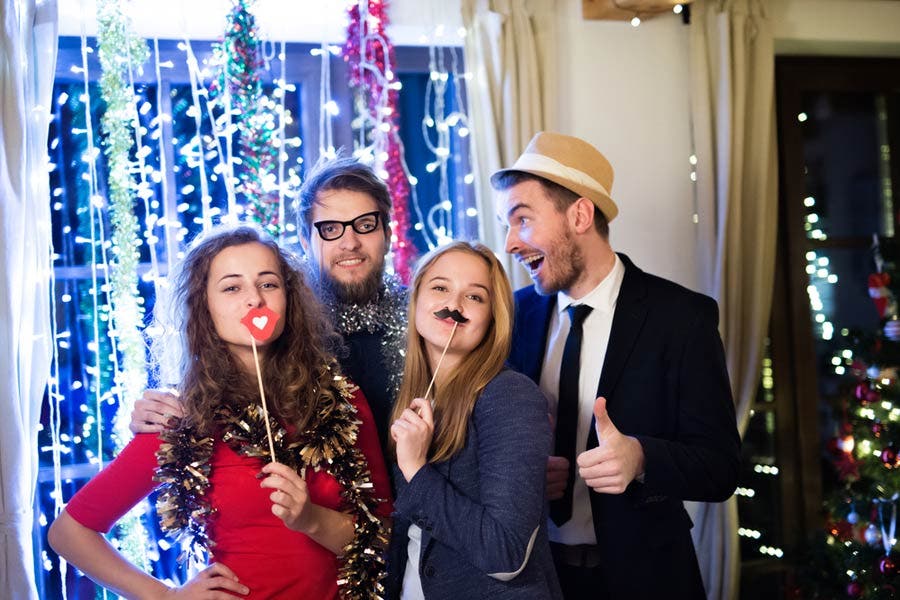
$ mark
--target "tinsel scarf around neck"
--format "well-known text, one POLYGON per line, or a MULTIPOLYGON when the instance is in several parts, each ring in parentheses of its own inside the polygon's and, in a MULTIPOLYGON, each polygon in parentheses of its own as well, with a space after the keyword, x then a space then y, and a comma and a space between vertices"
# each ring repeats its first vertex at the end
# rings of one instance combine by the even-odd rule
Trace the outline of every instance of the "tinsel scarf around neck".
MULTIPOLYGON (((334 477, 342 487, 341 495, 346 512, 354 518, 355 535, 339 559, 337 579, 339 594, 343 600, 382 598, 385 567, 383 552, 387 539, 382 523, 374 513, 376 505, 382 500, 376 498, 366 459, 356 445, 359 422, 351 399, 356 388, 341 379, 337 388, 341 394, 333 401, 319 403, 316 422, 306 428, 296 442, 288 442, 286 430, 275 420, 269 417, 273 433, 276 460, 300 472, 309 468, 325 471, 334 477)), ((163 441, 157 453, 158 466, 154 479, 161 484, 158 489, 157 510, 162 530, 180 542, 186 542, 186 549, 180 560, 189 554, 202 560, 212 554, 214 544, 207 535, 207 526, 213 510, 205 496, 208 489, 214 438, 197 434, 192 428, 177 426, 160 434, 163 441)), ((266 429, 261 406, 253 404, 239 410, 224 405, 217 411, 216 420, 223 441, 239 454, 248 457, 267 459, 269 455, 266 429)))
POLYGON ((320 300, 329 310, 335 329, 343 336, 363 332, 371 334, 381 333, 382 363, 388 372, 388 376, 392 396, 396 398, 402 379, 406 342, 407 324, 408 289, 394 276, 385 274, 378 295, 371 301, 363 304, 343 302, 320 285, 317 290, 320 300))

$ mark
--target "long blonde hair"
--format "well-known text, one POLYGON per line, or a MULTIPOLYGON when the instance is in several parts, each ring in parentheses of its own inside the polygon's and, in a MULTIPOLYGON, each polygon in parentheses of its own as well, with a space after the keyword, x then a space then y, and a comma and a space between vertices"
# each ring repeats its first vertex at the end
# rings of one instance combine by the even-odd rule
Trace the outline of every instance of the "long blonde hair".
MULTIPOLYGON (((510 351, 513 321, 513 299, 511 287, 503 267, 491 250, 478 242, 457 241, 432 251, 421 259, 415 271, 409 305, 407 351, 402 385, 392 411, 391 421, 396 420, 413 399, 424 394, 432 376, 423 339, 415 328, 415 315, 419 292, 426 272, 440 257, 452 252, 461 252, 480 257, 488 265, 491 305, 491 323, 481 342, 453 371, 441 374, 433 389, 435 427, 429 454, 431 463, 446 460, 462 449, 465 442, 468 422, 478 396, 484 388, 502 369, 510 351)), ((394 441, 389 439, 390 448, 395 451, 394 441)))

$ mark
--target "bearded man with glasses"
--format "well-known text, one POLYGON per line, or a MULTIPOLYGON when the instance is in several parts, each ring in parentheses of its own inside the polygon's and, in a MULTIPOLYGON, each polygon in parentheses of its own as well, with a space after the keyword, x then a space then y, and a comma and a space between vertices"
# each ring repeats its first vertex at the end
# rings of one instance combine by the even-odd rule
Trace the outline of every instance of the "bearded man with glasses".
POLYGON ((402 378, 406 330, 407 291, 397 278, 385 272, 385 258, 391 242, 390 214, 392 203, 386 184, 369 167, 349 157, 319 160, 309 172, 301 188, 296 217, 301 244, 313 274, 312 281, 318 297, 330 310, 336 328, 345 341, 346 353, 341 359, 343 370, 362 390, 370 404, 383 446, 388 438, 389 415, 402 378))

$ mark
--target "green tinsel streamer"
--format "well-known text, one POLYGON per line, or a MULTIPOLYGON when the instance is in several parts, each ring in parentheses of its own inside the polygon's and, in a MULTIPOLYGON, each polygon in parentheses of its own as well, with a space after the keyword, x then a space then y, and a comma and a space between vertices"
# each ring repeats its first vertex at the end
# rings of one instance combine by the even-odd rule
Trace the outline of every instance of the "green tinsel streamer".
POLYGON ((248 215, 276 237, 280 234, 283 225, 278 222, 279 200, 277 171, 280 148, 275 103, 263 93, 260 76, 264 63, 261 53, 259 36, 254 15, 249 11, 255 0, 233 0, 233 7, 228 16, 223 42, 214 46, 214 63, 219 65, 219 73, 210 90, 211 98, 224 101, 226 90, 230 100, 233 121, 238 131, 241 162, 236 175, 239 182, 237 190, 245 200, 248 215))
MULTIPOLYGON (((106 108, 101 120, 108 171, 107 183, 111 225, 112 259, 108 276, 112 308, 113 330, 122 359, 120 372, 116 376, 120 415, 129 415, 134 401, 145 387, 147 379, 145 346, 141 331, 144 311, 138 288, 138 274, 140 235, 138 219, 133 211, 135 183, 131 177, 132 164, 130 158, 134 144, 132 126, 136 116, 129 70, 138 70, 150 55, 146 44, 131 33, 129 20, 122 11, 122 3, 116 0, 97 0, 98 36, 98 55, 101 67, 100 89, 106 108)), ((147 535, 141 523, 140 510, 132 510, 119 523, 117 541, 120 549, 128 559, 145 570, 150 568, 146 557, 147 535)), ((128 438, 126 418, 117 419, 114 436, 118 451, 128 438)))
POLYGON ((101 120, 108 171, 108 197, 110 208, 112 254, 113 262, 109 276, 114 322, 118 348, 122 356, 122 372, 117 382, 120 392, 120 411, 130 412, 130 406, 146 385, 146 358, 144 342, 141 331, 143 320, 143 304, 138 289, 139 248, 141 243, 139 222, 133 211, 135 183, 131 175, 132 165, 130 158, 134 145, 132 126, 135 119, 135 109, 129 73, 130 69, 137 69, 150 56, 146 44, 130 32, 129 23, 121 9, 120 3, 114 0, 99 0, 97 4, 99 29, 98 36, 98 54, 102 71, 100 82, 102 96, 107 106, 101 120))

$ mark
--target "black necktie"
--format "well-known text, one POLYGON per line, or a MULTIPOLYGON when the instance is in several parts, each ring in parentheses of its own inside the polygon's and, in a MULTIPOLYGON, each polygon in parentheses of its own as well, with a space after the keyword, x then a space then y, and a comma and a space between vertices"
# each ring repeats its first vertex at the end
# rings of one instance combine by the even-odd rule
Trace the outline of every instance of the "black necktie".
POLYGON ((582 327, 584 320, 593 308, 586 305, 571 306, 567 308, 571 323, 571 328, 565 343, 560 369, 559 387, 554 455, 567 458, 570 463, 566 488, 562 498, 550 502, 550 517, 558 527, 570 520, 572 515, 573 489, 575 478, 575 462, 577 430, 579 413, 579 385, 580 359, 582 340, 582 327))

